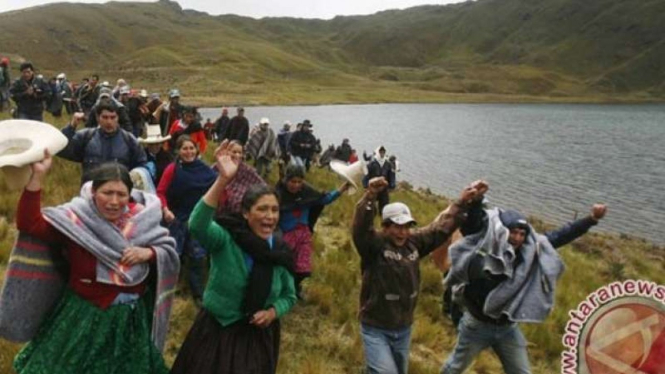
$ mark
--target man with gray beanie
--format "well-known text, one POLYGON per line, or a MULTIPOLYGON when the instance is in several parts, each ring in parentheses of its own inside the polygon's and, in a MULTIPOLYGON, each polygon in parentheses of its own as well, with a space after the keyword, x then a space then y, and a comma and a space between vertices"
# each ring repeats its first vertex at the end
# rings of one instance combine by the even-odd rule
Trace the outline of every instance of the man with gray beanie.
POLYGON ((416 223, 406 205, 398 202, 386 205, 382 212, 382 228, 380 232, 375 231, 373 220, 376 215, 376 206, 374 202, 381 191, 388 187, 388 183, 384 177, 376 177, 368 181, 366 192, 356 206, 352 230, 353 241, 361 260, 362 282, 360 296, 360 309, 361 335, 364 349, 366 365, 369 373, 406 374, 408 369, 409 346, 414 312, 418 296, 420 283, 419 260, 447 241, 464 218, 468 202, 483 194, 487 189, 486 183, 481 181, 474 182, 462 191, 458 200, 454 202, 429 225, 417 230, 411 230, 416 223))
POLYGON ((464 309, 458 328, 457 344, 442 368, 441 374, 462 374, 481 351, 491 347, 500 359, 506 374, 531 374, 527 351, 527 342, 516 323, 523 322, 543 322, 553 307, 556 282, 565 268, 556 250, 583 235, 605 215, 607 208, 602 204, 593 205, 589 215, 543 235, 537 233, 522 214, 514 210, 483 209, 481 199, 476 199, 471 205, 465 222, 460 229, 464 237, 450 247, 449 252, 452 266, 444 284, 452 289, 452 300, 464 309))
POLYGON ((117 109, 118 123, 123 130, 133 133, 133 129, 127 108, 124 104, 112 97, 112 92, 110 88, 103 87, 99 91, 98 99, 92 107, 91 111, 86 120, 85 127, 88 128, 96 128, 98 125, 98 119, 96 113, 96 108, 102 104, 109 104, 117 109))

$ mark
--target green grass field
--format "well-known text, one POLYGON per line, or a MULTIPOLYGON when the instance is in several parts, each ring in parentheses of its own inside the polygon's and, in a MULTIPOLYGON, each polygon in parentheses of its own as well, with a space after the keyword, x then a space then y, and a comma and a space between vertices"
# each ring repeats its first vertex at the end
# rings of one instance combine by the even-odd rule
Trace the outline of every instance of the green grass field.
MULTIPOLYGON (((359 259, 350 238, 350 225, 353 208, 359 195, 345 196, 325 209, 316 229, 313 277, 305 282, 306 301, 297 304, 291 312, 283 318, 279 373, 321 374, 326 373, 361 373, 363 365, 362 345, 359 336, 357 316, 360 282, 359 259)), ((558 372, 563 328, 568 319, 567 313, 595 289, 612 281, 627 279, 647 279, 665 285, 665 264, 662 248, 642 240, 621 235, 592 233, 560 250, 568 269, 558 284, 555 309, 544 324, 524 325, 523 330, 529 342, 529 351, 534 373, 547 374, 558 372)), ((427 258, 421 264, 422 277, 421 292, 413 329, 410 362, 410 374, 437 373, 442 363, 455 344, 456 334, 451 322, 441 314, 441 274, 427 258)), ((79 166, 57 158, 45 188, 44 205, 54 205, 67 201, 78 192, 79 166)), ((169 337, 164 355, 168 364, 172 363, 197 311, 182 283, 171 317, 169 337)), ((5 189, 4 180, 0 180, 0 283, 16 233, 14 219, 19 193, 5 189)), ((422 191, 415 191, 404 184, 391 197, 391 201, 401 201, 410 206, 418 222, 424 223, 433 219, 447 204, 447 199, 422 191)), ((307 176, 308 182, 321 189, 332 189, 341 182, 327 170, 314 168, 307 176)), ((474 374, 501 373, 500 364, 492 353, 484 352, 468 372, 474 374)), ((12 359, 21 346, 0 339, 0 373, 12 373, 12 359)), ((538 230, 548 228, 547 224, 533 218, 538 230)), ((47 119, 58 126, 63 126, 66 121, 47 119)), ((273 173, 271 183, 277 179, 273 173)), ((210 150, 205 157, 210 160, 210 150)))

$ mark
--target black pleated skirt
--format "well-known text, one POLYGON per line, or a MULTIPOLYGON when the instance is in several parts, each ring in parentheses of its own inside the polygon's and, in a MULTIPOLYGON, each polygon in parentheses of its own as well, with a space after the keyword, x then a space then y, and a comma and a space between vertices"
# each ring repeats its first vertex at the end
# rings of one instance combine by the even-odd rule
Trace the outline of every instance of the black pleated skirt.
POLYGON ((280 324, 278 318, 268 328, 258 328, 243 321, 224 327, 209 312, 202 308, 197 317, 182 346, 171 370, 171 374, 275 374, 278 359, 280 338, 280 324))

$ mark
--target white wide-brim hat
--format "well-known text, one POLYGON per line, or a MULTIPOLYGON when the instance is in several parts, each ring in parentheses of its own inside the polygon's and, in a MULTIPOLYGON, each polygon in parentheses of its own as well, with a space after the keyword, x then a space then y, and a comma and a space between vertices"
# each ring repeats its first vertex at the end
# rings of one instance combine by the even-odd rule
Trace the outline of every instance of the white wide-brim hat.
POLYGON ((58 129, 47 123, 37 121, 12 119, 10 120, 0 121, 0 168, 3 172, 5 181, 8 187, 14 191, 23 188, 29 181, 31 174, 30 164, 44 159, 44 149, 48 149, 51 155, 56 154, 67 146, 68 140, 58 129))
POLYGON ((347 190, 347 194, 351 195, 356 193, 362 186, 362 179, 368 172, 366 164, 363 160, 359 160, 351 164, 338 160, 333 159, 330 163, 331 170, 342 177, 342 178, 351 183, 351 187, 347 190))
POLYGON ((167 141, 171 139, 171 135, 169 135, 162 137, 161 133, 161 129, 159 124, 146 124, 146 138, 138 138, 138 142, 142 144, 153 144, 162 143, 167 141))

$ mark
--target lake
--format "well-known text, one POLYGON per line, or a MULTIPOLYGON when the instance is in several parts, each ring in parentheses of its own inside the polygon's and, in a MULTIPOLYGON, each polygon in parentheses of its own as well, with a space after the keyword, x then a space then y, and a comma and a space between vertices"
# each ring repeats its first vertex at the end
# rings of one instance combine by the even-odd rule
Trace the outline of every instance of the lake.
MULTIPOLYGON (((309 118, 313 124, 314 135, 320 139, 324 149, 329 144, 339 145, 346 136, 362 158, 363 149, 369 153, 380 145, 385 145, 388 155, 396 155, 402 167, 397 179, 452 197, 469 182, 481 178, 489 181, 490 189, 487 195, 491 205, 516 209, 555 224, 561 224, 572 219, 576 213, 586 214, 593 203, 602 201, 610 206, 608 215, 595 230, 625 233, 645 238, 660 244, 665 243, 665 116, 665 105, 489 104, 379 104, 375 105, 343 105, 246 108, 246 115, 253 125, 262 117, 269 117, 272 129, 278 131, 286 119, 295 124, 309 118)), ((217 119, 220 109, 202 109, 203 118, 217 119)))

